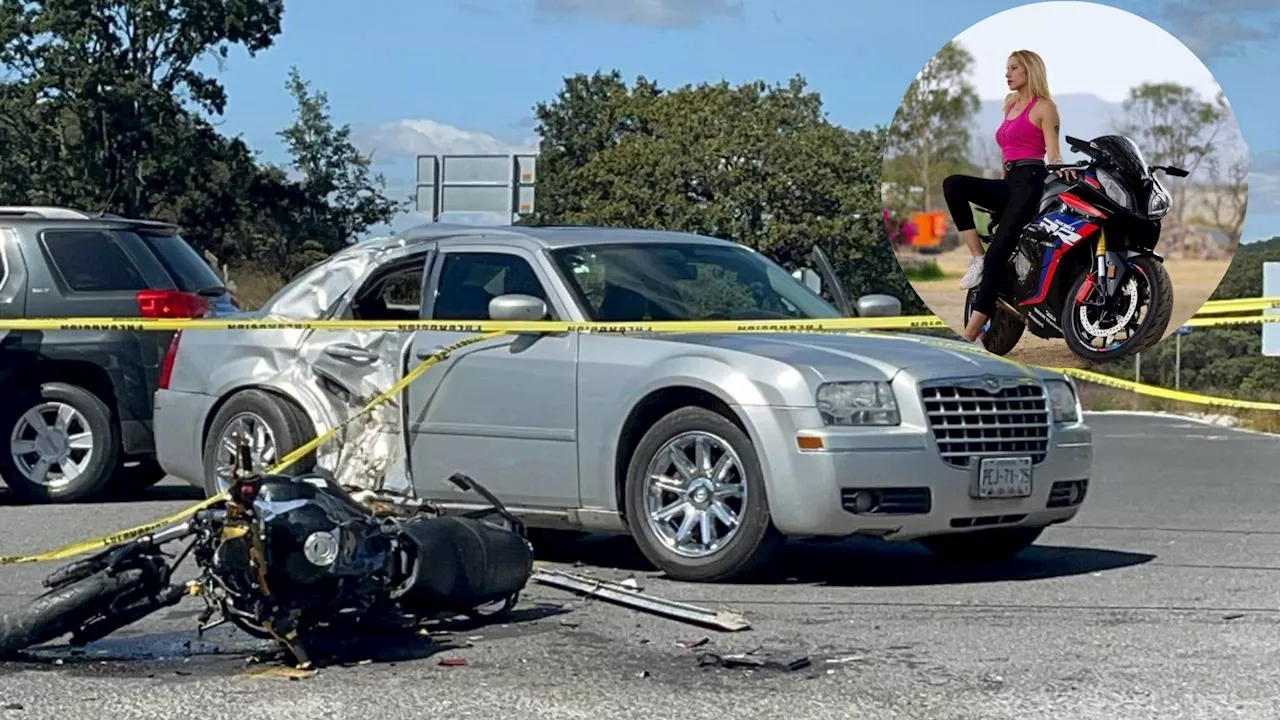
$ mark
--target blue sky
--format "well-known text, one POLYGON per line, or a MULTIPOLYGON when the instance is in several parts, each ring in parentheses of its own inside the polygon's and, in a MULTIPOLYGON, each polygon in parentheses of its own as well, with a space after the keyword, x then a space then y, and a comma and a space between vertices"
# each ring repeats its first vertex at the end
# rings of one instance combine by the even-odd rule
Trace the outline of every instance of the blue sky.
MULTIPOLYGON (((291 64, 328 95, 335 120, 351 123, 365 146, 376 148, 378 163, 399 196, 413 183, 413 156, 420 152, 501 152, 533 143, 533 104, 553 98, 566 74, 618 69, 629 81, 641 73, 665 86, 721 80, 782 82, 799 73, 822 95, 830 121, 852 128, 888 125, 908 83, 941 45, 992 14, 1028 4, 1011 0, 489 0, 377 0, 358 8, 349 0, 309 0, 287 4, 282 34, 273 48, 253 58, 235 52, 218 73, 230 96, 223 131, 242 135, 270 161, 283 157, 275 132, 289 122, 292 108, 283 85, 291 64)), ((1262 68, 1280 68, 1280 0, 1113 0, 1103 3, 1141 15, 1176 36, 1201 58, 1230 100, 1254 162, 1245 242, 1280 234, 1280 126, 1275 82, 1259 83, 1262 68)), ((1090 27, 1023 27, 1005 44, 1033 46, 1053 38, 1089 45, 1090 27)), ((1142 48, 1122 48, 1117 58, 1135 57, 1142 48)))

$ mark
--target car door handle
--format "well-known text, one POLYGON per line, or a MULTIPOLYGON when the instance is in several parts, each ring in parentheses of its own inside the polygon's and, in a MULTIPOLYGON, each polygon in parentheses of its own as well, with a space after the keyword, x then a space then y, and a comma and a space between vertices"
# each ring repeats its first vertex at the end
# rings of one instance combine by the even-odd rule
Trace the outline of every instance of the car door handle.
POLYGON ((371 363, 376 362, 380 359, 378 355, 353 345, 345 344, 327 346, 324 350, 325 354, 337 359, 354 362, 365 363, 371 363))

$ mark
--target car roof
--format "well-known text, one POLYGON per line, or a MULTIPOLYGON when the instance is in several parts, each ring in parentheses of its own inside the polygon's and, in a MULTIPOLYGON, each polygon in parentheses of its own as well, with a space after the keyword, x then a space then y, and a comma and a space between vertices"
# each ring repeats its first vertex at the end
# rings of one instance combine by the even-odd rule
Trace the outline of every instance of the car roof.
POLYGON ((700 234, 674 231, 593 226, 486 226, 444 223, 427 223, 401 231, 390 237, 365 241, 377 244, 376 248, 413 244, 421 242, 460 240, 473 240, 478 237, 512 241, 522 240, 545 249, 556 249, 588 245, 652 243, 688 243, 738 246, 730 241, 700 234))
POLYGON ((148 228, 169 232, 177 232, 181 229, 176 224, 159 220, 127 217, 107 212, 90 212, 79 209, 55 206, 32 206, 0 206, 0 219, 13 223, 45 225, 66 225, 87 224, 97 227, 105 226, 110 227, 148 228))

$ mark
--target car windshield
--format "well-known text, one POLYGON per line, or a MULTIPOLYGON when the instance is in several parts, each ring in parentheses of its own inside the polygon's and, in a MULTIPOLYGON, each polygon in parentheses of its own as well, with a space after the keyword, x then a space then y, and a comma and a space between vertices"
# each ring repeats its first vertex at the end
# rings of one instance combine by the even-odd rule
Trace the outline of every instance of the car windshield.
POLYGON ((689 243, 636 243, 570 247, 550 252, 555 263, 576 294, 585 314, 593 321, 606 322, 714 320, 719 319, 814 319, 839 317, 838 311, 775 263, 741 246, 689 243))

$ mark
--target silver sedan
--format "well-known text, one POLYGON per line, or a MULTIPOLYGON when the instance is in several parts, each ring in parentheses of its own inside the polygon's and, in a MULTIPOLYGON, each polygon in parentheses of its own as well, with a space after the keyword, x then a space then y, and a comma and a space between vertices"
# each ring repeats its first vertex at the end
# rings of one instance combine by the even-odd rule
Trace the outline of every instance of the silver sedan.
MULTIPOLYGON (((424 374, 396 402, 353 424, 293 470, 322 464, 349 485, 404 490, 458 509, 471 506, 444 479, 459 470, 482 481, 534 527, 631 533, 649 560, 673 577, 708 582, 740 575, 764 563, 785 537, 877 536, 890 540, 919 540, 941 556, 982 560, 1011 556, 1032 543, 1046 526, 1075 517, 1090 479, 1092 444, 1072 382, 1059 373, 1022 366, 959 343, 903 333, 687 333, 516 333, 468 346, 424 374)), ((352 246, 298 276, 252 316, 279 320, 370 319, 632 321, 833 318, 841 314, 810 287, 754 251, 727 241, 683 233, 595 228, 500 228, 434 225, 352 246)), ((414 366, 467 332, 255 331, 185 332, 175 339, 154 404, 158 455, 164 469, 212 492, 225 486, 235 437, 248 438, 263 466, 344 419, 414 366)), ((863 310, 878 307, 874 297, 858 301, 863 310)))

